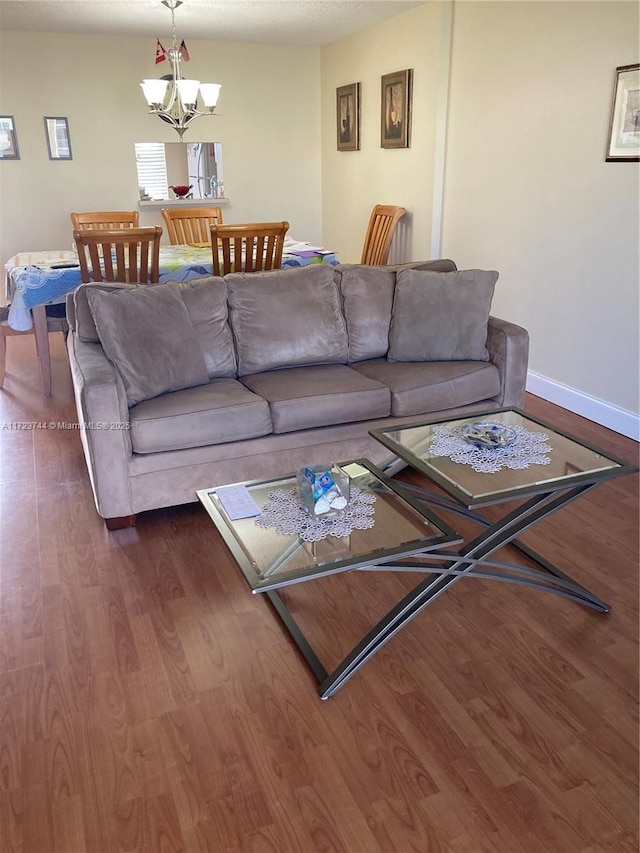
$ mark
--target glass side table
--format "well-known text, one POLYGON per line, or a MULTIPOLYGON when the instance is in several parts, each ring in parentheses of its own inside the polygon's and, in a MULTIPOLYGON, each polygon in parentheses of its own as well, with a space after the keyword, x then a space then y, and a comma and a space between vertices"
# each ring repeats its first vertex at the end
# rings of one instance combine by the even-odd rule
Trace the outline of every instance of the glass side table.
MULTIPOLYGON (((306 542, 297 534, 280 534, 275 529, 257 526, 254 518, 231 520, 214 488, 197 491, 197 496, 213 521, 244 575, 253 593, 266 593, 293 638, 319 681, 319 693, 324 700, 333 694, 415 614, 412 609, 413 591, 396 605, 377 623, 332 672, 327 671, 276 591, 281 587, 347 571, 398 571, 431 572, 431 566, 422 560, 431 550, 461 543, 461 538, 455 531, 365 458, 340 465, 349 476, 352 485, 376 496, 373 528, 353 530, 347 537, 331 537, 314 542, 306 542), (412 561, 411 567, 405 566, 407 557, 412 561)), ((296 477, 295 473, 272 479, 251 481, 243 483, 259 507, 264 507, 273 489, 296 489, 296 477)))
POLYGON ((452 584, 467 576, 506 581, 555 593, 602 612, 608 612, 611 607, 517 538, 522 532, 601 483, 616 477, 638 472, 637 467, 516 408, 506 408, 482 412, 462 418, 428 419, 391 429, 373 429, 370 434, 392 451, 393 455, 383 467, 388 474, 395 473, 407 465, 423 474, 445 492, 445 496, 406 483, 401 486, 427 505, 457 514, 478 523, 484 530, 455 552, 431 554, 441 565, 433 567, 438 576, 426 584, 421 602, 426 605, 452 584), (479 472, 469 465, 454 461, 447 456, 436 456, 432 449, 437 427, 454 430, 469 424, 477 424, 488 421, 510 428, 519 427, 533 433, 545 433, 550 448, 548 465, 533 464, 521 469, 503 468, 494 473, 479 472), (490 559, 492 554, 507 544, 512 544, 536 563, 536 568, 490 559), (476 511, 479 507, 516 501, 520 501, 514 509, 509 509, 495 522, 476 511))

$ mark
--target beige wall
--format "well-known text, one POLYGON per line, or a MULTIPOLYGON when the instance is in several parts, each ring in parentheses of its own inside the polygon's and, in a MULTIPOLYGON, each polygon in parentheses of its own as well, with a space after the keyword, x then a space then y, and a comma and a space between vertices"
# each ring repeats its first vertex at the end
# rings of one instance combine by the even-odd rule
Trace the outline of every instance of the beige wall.
POLYGON ((500 271, 494 302, 496 313, 527 326, 531 335, 531 370, 562 385, 631 412, 638 413, 639 171, 638 163, 604 163, 615 67, 638 62, 638 4, 634 2, 456 2, 454 9, 452 64, 444 210, 443 251, 463 266, 491 267, 500 271))
POLYGON ((398 204, 410 211, 401 221, 399 238, 394 245, 395 260, 428 256, 431 238, 431 211, 433 184, 435 132, 434 120, 440 83, 439 74, 442 16, 448 4, 428 3, 367 30, 363 33, 327 46, 322 52, 323 240, 347 262, 359 261, 369 215, 374 204, 398 204), (413 68, 413 114, 410 147, 406 149, 381 149, 380 144, 380 121, 381 75, 408 68, 413 68), (352 152, 339 152, 336 146, 336 87, 361 82, 361 150, 352 152))
POLYGON ((410 240, 402 246, 402 260, 427 258, 432 241, 438 247, 438 194, 432 214, 432 203, 439 173, 437 130, 446 117, 442 242, 437 254, 454 259, 461 268, 494 268, 500 272, 493 313, 525 325, 531 333, 530 387, 538 394, 635 436, 638 429, 639 164, 604 162, 614 70, 618 66, 638 62, 638 4, 634 2, 461 2, 455 0, 450 43, 446 31, 448 2, 432 2, 322 50, 323 230, 325 243, 336 246, 345 260, 357 261, 369 210, 375 202, 400 203, 411 211, 410 240), (413 104, 414 131, 409 151, 379 149, 379 75, 413 66, 416 83, 413 104), (362 83, 362 151, 337 153, 335 135, 335 87, 357 81, 362 83))
MULTIPOLYGON (((0 32, 0 114, 14 114, 22 159, 0 163, 0 261, 4 262, 19 250, 71 247, 70 210, 131 209, 137 205, 138 191, 134 154, 135 141, 179 141, 176 132, 149 114, 138 81, 167 72, 154 64, 155 42, 152 38, 117 38, 112 36, 0 32), (44 132, 43 115, 68 116, 74 160, 49 162, 44 132)), ((198 118, 185 136, 186 141, 222 141, 225 190, 231 201, 223 210, 226 221, 243 221, 289 219, 294 238, 321 241, 320 144, 320 52, 318 48, 233 44, 213 44, 189 40, 190 62, 187 66, 190 76, 222 83, 218 118, 198 118)), ((143 210, 141 224, 162 224, 159 209, 143 210)))
MULTIPOLYGON (((189 172, 186 154, 183 144, 165 145, 165 159, 167 171, 168 183, 178 185, 182 184, 187 186, 191 183, 189 179, 189 172)), ((197 133, 197 128, 194 124, 193 134, 197 133)))

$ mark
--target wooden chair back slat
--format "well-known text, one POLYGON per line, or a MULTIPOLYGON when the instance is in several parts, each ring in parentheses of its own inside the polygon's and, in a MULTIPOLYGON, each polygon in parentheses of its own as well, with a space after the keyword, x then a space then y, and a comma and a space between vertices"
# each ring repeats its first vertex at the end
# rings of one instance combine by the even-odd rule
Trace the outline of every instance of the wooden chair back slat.
POLYGON ((287 220, 279 222, 251 223, 227 225, 213 225, 210 230, 213 260, 213 274, 221 276, 231 272, 257 272, 281 268, 284 240, 289 227, 287 220))
POLYGON ((210 229, 212 225, 223 224, 222 209, 218 207, 188 207, 186 208, 162 208, 161 213, 166 225, 171 245, 190 245, 210 242, 210 229))
MULTIPOLYGON (((101 270, 100 257, 97 243, 88 246, 91 269, 96 271, 97 281, 103 281, 103 275, 101 270)), ((87 279, 88 282, 90 280, 89 273, 87 279)), ((86 260, 85 265, 86 267, 86 260)))
POLYGON ((370 218, 364 243, 361 263, 368 265, 382 265, 387 263, 388 257, 396 227, 401 217, 406 213, 406 209, 402 207, 386 205, 377 205, 373 208, 370 218))
POLYGON ((246 257, 246 245, 243 237, 236 237, 233 239, 234 251, 232 262, 234 272, 240 272, 245 268, 246 262, 243 258, 243 253, 246 257))
POLYGON ((158 226, 151 227, 108 230, 100 229, 81 229, 74 231, 74 235, 83 282, 98 281, 112 281, 147 284, 159 282, 159 254, 162 229, 158 226))
MULTIPOLYGON (((130 245, 126 247, 119 243, 115 243, 115 264, 116 262, 115 272, 116 280, 127 281, 127 271, 131 260, 130 251, 128 251, 125 258, 125 248, 131 249, 130 245)), ((107 266, 108 254, 105 258, 105 267, 107 266)))
MULTIPOLYGON (((149 281, 149 260, 153 253, 153 248, 149 240, 143 240, 140 244, 140 260, 139 267, 141 280, 145 281, 149 281)), ((138 266, 135 254, 137 251, 137 246, 131 245, 130 250, 134 255, 134 259, 135 263, 131 266, 138 266)))
POLYGON ((76 213, 75 212, 70 214, 73 230, 90 229, 98 229, 113 230, 121 228, 139 227, 139 213, 136 209, 132 211, 100 211, 76 213))

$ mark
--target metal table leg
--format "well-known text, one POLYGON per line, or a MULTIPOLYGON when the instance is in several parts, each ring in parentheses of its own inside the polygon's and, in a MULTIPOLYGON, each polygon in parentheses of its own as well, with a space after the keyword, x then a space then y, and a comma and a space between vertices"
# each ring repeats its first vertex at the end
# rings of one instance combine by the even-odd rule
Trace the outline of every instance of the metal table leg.
MULTIPOLYGON (((517 541, 517 536, 533 525, 592 488, 595 484, 585 484, 558 492, 554 490, 536 495, 493 524, 477 514, 462 508, 464 514, 483 524, 487 528, 460 550, 439 552, 430 551, 418 556, 378 565, 372 564, 358 570, 365 571, 415 571, 429 574, 377 623, 345 657, 331 673, 327 671, 276 591, 268 591, 268 596, 320 682, 319 692, 323 700, 334 694, 368 660, 406 624, 440 596, 450 586, 464 577, 479 577, 490 580, 501 580, 557 594, 602 612, 610 611, 610 606, 532 550, 517 541), (539 566, 540 570, 505 562, 488 560, 490 555, 507 544, 514 544, 539 566)), ((428 491, 410 487, 426 503, 439 504, 428 491)), ((459 507, 446 506, 454 511, 459 507)))

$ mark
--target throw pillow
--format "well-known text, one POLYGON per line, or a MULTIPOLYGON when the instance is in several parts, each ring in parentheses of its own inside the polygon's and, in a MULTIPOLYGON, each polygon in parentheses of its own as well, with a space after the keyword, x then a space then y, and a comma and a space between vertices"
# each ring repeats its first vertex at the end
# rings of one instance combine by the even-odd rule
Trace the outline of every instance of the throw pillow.
POLYGON ((346 328, 337 287, 334 281, 332 268, 326 265, 311 265, 303 268, 255 273, 238 273, 225 276, 229 294, 231 326, 235 337, 238 361, 238 375, 242 376, 285 367, 332 363, 346 363, 348 355, 346 328))
POLYGON ((389 333, 397 272, 401 270, 412 269, 443 271, 451 271, 456 270, 455 262, 448 260, 436 260, 407 263, 400 265, 368 266, 360 264, 348 265, 338 265, 333 269, 341 290, 349 340, 349 363, 387 356, 389 345, 389 333))
POLYGON ((87 298, 104 351, 122 377, 129 407, 163 393, 207 383, 208 379, 206 364, 186 308, 176 284, 168 283, 155 286, 142 286, 109 292, 92 288, 87 291, 87 298))
POLYGON ((486 346, 489 315, 495 284, 499 275, 497 271, 467 270, 446 273, 410 270, 398 271, 390 331, 388 360, 398 362, 439 361, 489 361, 489 354, 486 346))

